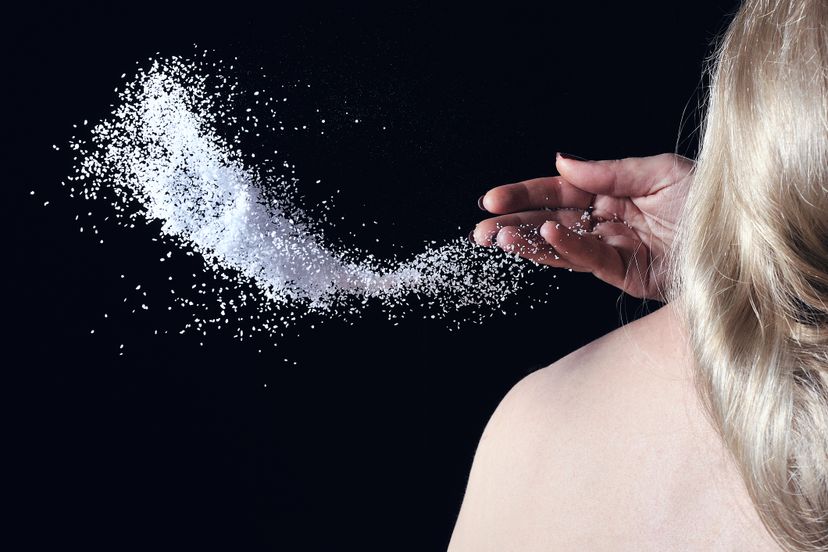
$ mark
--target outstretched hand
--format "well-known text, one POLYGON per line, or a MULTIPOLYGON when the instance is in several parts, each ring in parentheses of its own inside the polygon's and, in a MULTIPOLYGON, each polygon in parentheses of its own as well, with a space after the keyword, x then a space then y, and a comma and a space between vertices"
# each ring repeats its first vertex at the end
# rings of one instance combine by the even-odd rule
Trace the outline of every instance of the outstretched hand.
POLYGON ((509 252, 546 265, 593 273, 599 278, 635 297, 662 300, 666 273, 666 253, 673 240, 676 225, 692 180, 693 161, 675 154, 663 154, 650 157, 600 161, 584 161, 559 153, 555 162, 561 176, 540 178, 494 187, 479 199, 480 208, 498 216, 481 221, 470 236, 477 244, 498 246, 509 252))

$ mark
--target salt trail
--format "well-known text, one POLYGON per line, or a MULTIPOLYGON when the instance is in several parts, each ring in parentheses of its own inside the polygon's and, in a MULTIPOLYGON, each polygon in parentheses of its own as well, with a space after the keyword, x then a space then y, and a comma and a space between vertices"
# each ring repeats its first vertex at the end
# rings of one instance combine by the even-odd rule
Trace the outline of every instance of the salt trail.
MULTIPOLYGON (((89 140, 75 140, 70 147, 80 153, 74 175, 69 179, 87 199, 106 195, 121 220, 130 223, 142 218, 159 222, 162 236, 202 256, 207 267, 258 289, 271 308, 302 306, 305 311, 337 313, 344 304, 353 313, 354 297, 363 305, 371 298, 388 308, 420 307, 425 303, 445 314, 463 307, 497 306, 520 289, 533 265, 507 255, 473 247, 461 238, 428 249, 406 260, 381 260, 355 247, 335 249, 327 245, 317 222, 323 213, 308 213, 297 206, 294 182, 272 174, 246 159, 241 149, 238 129, 242 119, 233 113, 241 93, 237 82, 203 63, 175 57, 154 60, 148 70, 139 70, 135 79, 118 88, 118 102, 110 116, 92 127, 89 140)), ((278 117, 273 111, 260 118, 247 106, 243 121, 258 123, 266 116, 278 117)))

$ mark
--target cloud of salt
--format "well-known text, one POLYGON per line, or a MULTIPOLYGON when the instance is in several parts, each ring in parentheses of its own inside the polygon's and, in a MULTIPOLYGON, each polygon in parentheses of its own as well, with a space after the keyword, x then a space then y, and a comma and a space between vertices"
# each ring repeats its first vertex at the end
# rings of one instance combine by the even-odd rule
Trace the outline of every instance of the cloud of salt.
POLYGON ((203 65, 176 57, 156 61, 119 91, 119 101, 111 117, 94 126, 89 149, 84 142, 72 145, 82 153, 74 180, 81 183, 84 196, 95 197, 104 189, 114 193, 116 213, 128 219, 144 218, 161 222, 161 233, 202 256, 209 267, 255 285, 269 302, 278 305, 302 304, 309 310, 331 312, 347 297, 372 298, 387 306, 417 306, 425 299, 446 313, 468 306, 496 306, 521 288, 532 265, 500 253, 474 247, 461 238, 426 250, 405 261, 382 261, 356 247, 335 253, 308 221, 314 218, 292 203, 293 191, 286 182, 264 178, 236 146, 220 136, 219 127, 236 123, 227 106, 239 95, 236 84, 221 76, 219 87, 209 88, 203 65))

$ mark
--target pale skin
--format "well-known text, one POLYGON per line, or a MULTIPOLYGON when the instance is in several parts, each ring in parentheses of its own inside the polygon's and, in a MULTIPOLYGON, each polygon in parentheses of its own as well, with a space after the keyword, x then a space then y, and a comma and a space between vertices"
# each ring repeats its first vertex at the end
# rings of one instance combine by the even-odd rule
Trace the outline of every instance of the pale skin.
MULTIPOLYGON (((686 332, 670 304, 606 335, 523 379, 508 393, 489 420, 475 455, 465 496, 449 547, 449 552, 540 551, 780 551, 762 525, 731 459, 706 419, 693 386, 686 332)), ((639 297, 660 298, 662 256, 671 239, 675 222, 692 177, 692 162, 669 155, 635 160, 585 163, 558 158, 559 177, 501 186, 484 195, 484 207, 499 215, 478 224, 475 239, 483 245, 501 224, 497 245, 546 263, 589 272, 639 297), (613 212, 630 217, 629 223, 600 223, 583 236, 555 226, 562 212, 536 210, 540 207, 586 207, 595 195, 595 215, 609 219, 613 212), (624 277, 628 266, 643 268, 635 277, 624 277)))
POLYGON ((482 206, 495 216, 480 222, 473 231, 474 240, 480 245, 493 245, 492 237, 497 236, 496 245, 542 264, 589 272, 635 297, 662 299, 665 253, 674 236, 675 226, 692 180, 693 161, 673 154, 618 160, 584 162, 565 158, 558 154, 555 163, 561 176, 541 178, 495 187, 482 196, 482 206), (588 233, 580 235, 570 230, 591 203, 594 207, 588 233))

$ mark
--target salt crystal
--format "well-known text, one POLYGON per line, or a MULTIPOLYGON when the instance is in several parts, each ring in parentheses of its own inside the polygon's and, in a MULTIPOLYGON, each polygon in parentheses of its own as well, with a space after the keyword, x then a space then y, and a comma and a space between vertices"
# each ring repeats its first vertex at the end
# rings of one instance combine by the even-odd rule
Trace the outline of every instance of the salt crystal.
MULTIPOLYGON (((131 229, 139 219, 159 225, 162 240, 182 248, 186 255, 201 255, 206 274, 227 283, 219 291, 204 284, 191 286, 199 295, 214 296, 222 308, 256 305, 272 324, 251 326, 251 332, 269 331, 273 333, 311 312, 332 316, 358 315, 370 301, 389 312, 423 308, 428 301, 431 319, 465 309, 481 319, 485 310, 494 314, 502 303, 522 289, 525 277, 537 268, 510 255, 469 244, 464 237, 441 243, 431 239, 424 251, 402 260, 382 260, 359 247, 331 247, 323 237, 328 214, 334 210, 327 199, 318 204, 319 214, 300 208, 295 165, 282 161, 282 175, 275 169, 279 164, 250 166, 243 152, 241 138, 249 130, 239 125, 244 121, 260 121, 259 104, 241 109, 233 104, 239 83, 220 71, 221 64, 175 57, 154 59, 120 90, 112 116, 92 126, 89 141, 73 139, 73 149, 80 151, 72 180, 80 182, 82 195, 89 199, 110 197, 115 217, 131 229), (214 88, 207 85, 208 76, 221 85, 214 88), (224 300, 233 293, 237 302, 224 300)), ((185 296, 174 295, 182 306, 208 309, 185 296)), ((214 317, 212 324, 230 324, 227 319, 214 317)), ((201 328, 211 321, 200 318, 195 326, 201 328)), ((268 120, 278 119, 274 111, 268 120)))

